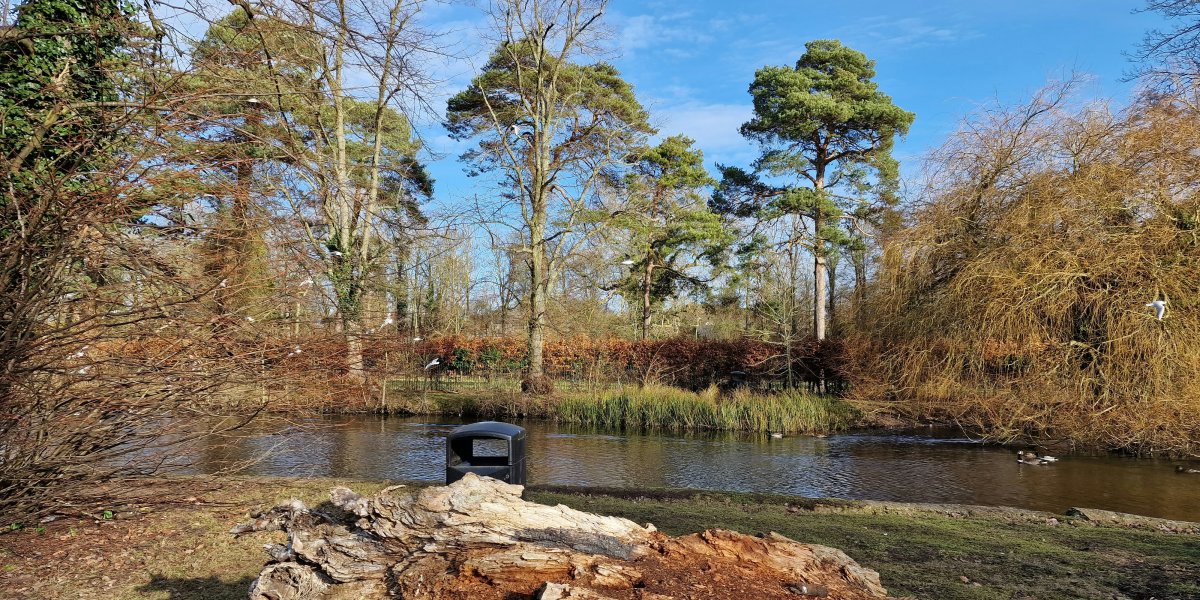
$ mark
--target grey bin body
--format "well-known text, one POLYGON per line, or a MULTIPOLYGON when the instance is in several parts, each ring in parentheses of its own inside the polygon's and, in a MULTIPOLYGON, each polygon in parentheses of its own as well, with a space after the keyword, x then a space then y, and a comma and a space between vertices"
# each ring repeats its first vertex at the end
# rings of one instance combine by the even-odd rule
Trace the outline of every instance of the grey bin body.
POLYGON ((447 436, 446 484, 461 480, 466 473, 495 478, 508 483, 526 485, 526 431, 521 427, 504 422, 486 421, 458 427, 447 436), (507 450, 505 456, 498 452, 489 452, 477 456, 477 441, 482 441, 486 444, 504 446, 507 450))

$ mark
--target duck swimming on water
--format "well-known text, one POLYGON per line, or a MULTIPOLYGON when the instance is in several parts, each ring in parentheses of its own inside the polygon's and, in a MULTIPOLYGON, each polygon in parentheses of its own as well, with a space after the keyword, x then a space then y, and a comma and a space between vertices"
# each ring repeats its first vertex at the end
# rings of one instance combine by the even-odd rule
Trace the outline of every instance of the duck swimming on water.
POLYGON ((1031 450, 1027 450, 1023 451, 1018 451, 1019 455, 1026 459, 1037 460, 1041 461, 1044 463, 1056 462, 1060 459, 1052 456, 1039 454, 1031 450))
POLYGON ((1043 465, 1052 462, 1038 456, 1034 453, 1029 451, 1017 451, 1018 460, 1017 462, 1021 464, 1038 465, 1043 465))
POLYGON ((1177 473, 1196 474, 1200 474, 1200 469, 1186 468, 1182 465, 1178 465, 1175 470, 1177 473))

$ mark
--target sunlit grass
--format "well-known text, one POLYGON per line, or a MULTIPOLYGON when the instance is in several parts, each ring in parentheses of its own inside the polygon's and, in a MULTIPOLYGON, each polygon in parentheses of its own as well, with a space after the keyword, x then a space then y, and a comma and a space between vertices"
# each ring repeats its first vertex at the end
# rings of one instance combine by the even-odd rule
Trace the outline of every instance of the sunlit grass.
POLYGON ((488 388, 449 390, 440 389, 394 390, 374 407, 381 412, 400 414, 453 415, 463 417, 504 419, 519 418, 547 419, 567 423, 610 428, 656 428, 676 430, 716 430, 799 433, 821 433, 845 430, 860 422, 861 412, 840 398, 810 394, 799 390, 764 393, 745 390, 722 393, 713 385, 699 393, 661 384, 649 384, 644 386, 627 386, 589 391, 562 391, 550 396, 525 396, 513 385, 499 385, 488 388))
POLYGON ((642 428, 738 430, 742 431, 812 433, 844 430, 856 423, 860 415, 855 409, 840 399, 809 394, 795 390, 771 394, 758 394, 741 390, 725 395, 720 395, 714 387, 698 393, 667 386, 649 385, 642 387, 631 387, 594 394, 574 394, 566 396, 554 406, 554 416, 560 421, 582 425, 617 428, 625 427, 642 428))

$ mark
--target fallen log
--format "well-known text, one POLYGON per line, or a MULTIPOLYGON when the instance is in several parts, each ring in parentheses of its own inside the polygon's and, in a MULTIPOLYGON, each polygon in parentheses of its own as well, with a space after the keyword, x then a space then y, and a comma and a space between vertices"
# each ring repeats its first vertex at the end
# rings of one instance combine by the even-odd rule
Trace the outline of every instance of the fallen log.
POLYGON ((256 531, 283 530, 288 544, 267 544, 268 562, 250 589, 251 600, 374 598, 493 600, 517 599, 668 600, 700 599, 761 600, 811 598, 862 600, 888 598, 876 572, 862 567, 841 551, 823 546, 799 543, 773 533, 758 538, 720 529, 674 538, 628 520, 524 501, 521 487, 469 474, 454 484, 411 491, 397 485, 367 499, 343 487, 331 491, 331 502, 311 509, 297 501, 253 516, 255 520, 232 529, 235 536, 256 531))

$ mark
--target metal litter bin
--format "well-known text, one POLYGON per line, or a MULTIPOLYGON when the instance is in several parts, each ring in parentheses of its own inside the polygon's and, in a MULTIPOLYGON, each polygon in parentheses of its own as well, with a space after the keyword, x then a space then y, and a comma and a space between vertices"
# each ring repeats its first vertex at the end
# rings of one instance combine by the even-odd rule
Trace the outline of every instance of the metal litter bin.
POLYGON ((495 478, 508 483, 526 485, 526 431, 521 427, 504 422, 486 421, 455 428, 447 437, 446 483, 450 484, 463 478, 466 473, 495 478))

